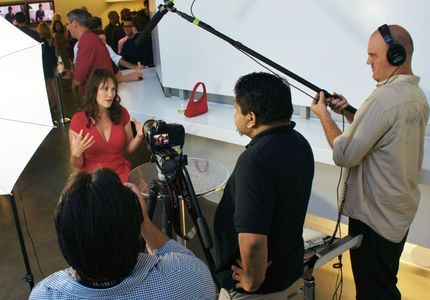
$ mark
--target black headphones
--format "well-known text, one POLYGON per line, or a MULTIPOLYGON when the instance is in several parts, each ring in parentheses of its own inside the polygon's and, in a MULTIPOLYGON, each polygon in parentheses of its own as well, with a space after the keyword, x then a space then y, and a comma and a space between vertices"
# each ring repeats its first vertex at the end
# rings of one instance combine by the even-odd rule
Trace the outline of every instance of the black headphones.
POLYGON ((391 33, 387 24, 384 24, 378 28, 378 30, 389 47, 387 53, 387 59, 390 64, 394 66, 399 66, 403 64, 406 60, 406 51, 404 47, 393 40, 391 33))

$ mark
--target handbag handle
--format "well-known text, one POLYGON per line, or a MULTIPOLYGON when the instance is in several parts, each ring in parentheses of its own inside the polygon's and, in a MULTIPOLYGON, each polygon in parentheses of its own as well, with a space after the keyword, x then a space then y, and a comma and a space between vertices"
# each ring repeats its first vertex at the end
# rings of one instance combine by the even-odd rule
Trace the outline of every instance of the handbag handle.
MULTIPOLYGON (((203 87, 203 95, 206 95, 206 88, 204 83, 202 82, 197 82, 194 87, 192 91, 192 93, 190 97, 190 100, 194 101, 194 98, 197 90, 200 85, 204 86, 203 87)), ((197 101, 196 101, 194 102, 199 102, 197 101)))

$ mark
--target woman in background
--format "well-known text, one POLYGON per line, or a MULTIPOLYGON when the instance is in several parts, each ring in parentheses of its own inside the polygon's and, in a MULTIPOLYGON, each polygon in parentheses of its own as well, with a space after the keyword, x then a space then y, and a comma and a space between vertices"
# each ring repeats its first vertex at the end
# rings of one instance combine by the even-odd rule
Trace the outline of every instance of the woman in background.
POLYGON ((62 22, 62 18, 61 14, 57 13, 54 13, 52 20, 53 22, 58 21, 62 22))
POLYGON ((101 167, 109 168, 116 172, 124 183, 131 169, 131 164, 124 157, 124 151, 131 153, 135 151, 142 141, 143 137, 142 124, 132 120, 135 124, 137 133, 134 138, 132 132, 129 113, 124 107, 120 105, 120 98, 117 93, 118 83, 113 73, 104 69, 95 69, 88 80, 88 85, 81 110, 74 115, 71 121, 69 131, 69 137, 71 156, 70 160, 73 166, 80 171, 84 171, 91 172, 101 167))
POLYGON ((52 31, 54 39, 56 56, 61 56, 63 62, 66 69, 70 69, 71 63, 70 65, 70 60, 68 50, 68 44, 66 38, 65 32, 65 28, 61 21, 58 20, 53 22, 52 27, 52 31))
POLYGON ((45 80, 49 102, 51 110, 51 114, 55 113, 57 106, 57 95, 55 85, 55 74, 56 60, 54 39, 52 37, 50 29, 47 23, 43 22, 38 24, 37 31, 40 37, 42 43, 42 57, 43 65, 45 80))
MULTIPOLYGON (((69 52, 69 45, 68 40, 66 37, 66 29, 61 21, 61 17, 59 14, 55 14, 55 18, 58 20, 53 21, 52 26, 52 31, 54 39, 57 61, 60 56, 64 64, 65 69, 71 70, 71 62, 69 52)), ((72 78, 67 80, 63 80, 59 81, 62 91, 67 92, 71 91, 72 83, 72 78)))

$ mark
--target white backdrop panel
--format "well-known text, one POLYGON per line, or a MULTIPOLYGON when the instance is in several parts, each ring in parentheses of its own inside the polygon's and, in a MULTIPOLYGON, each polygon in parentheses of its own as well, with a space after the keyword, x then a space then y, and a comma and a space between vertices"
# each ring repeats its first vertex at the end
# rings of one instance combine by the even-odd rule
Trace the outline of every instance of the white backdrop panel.
MULTIPOLYGON (((331 92, 336 91, 345 95, 355 107, 360 105, 375 86, 371 76, 370 67, 366 65, 368 36, 379 26, 385 23, 402 25, 410 32, 414 40, 415 46, 413 65, 414 72, 422 78, 421 85, 430 99, 430 42, 426 31, 430 22, 426 14, 430 9, 430 1, 413 0, 406 2, 399 0, 364 0, 360 1, 330 0, 286 0, 282 1, 266 0, 239 1, 223 0, 211 1, 197 0, 193 9, 195 16, 219 31, 274 61, 318 86, 331 92)), ((233 95, 233 86, 238 77, 247 73, 265 70, 229 44, 174 14, 168 13, 161 21, 153 33, 158 74, 164 87, 191 90, 197 81, 205 81, 209 93, 224 95, 233 95)), ((309 105, 311 99, 301 93, 293 92, 294 104, 309 105)), ((192 0, 179 0, 174 2, 177 9, 190 14, 190 7, 192 0)), ((312 96, 316 93, 305 88, 312 96)), ((164 2, 160 0, 156 0, 156 5, 164 2)), ((152 15, 156 6, 152 6, 152 15)))

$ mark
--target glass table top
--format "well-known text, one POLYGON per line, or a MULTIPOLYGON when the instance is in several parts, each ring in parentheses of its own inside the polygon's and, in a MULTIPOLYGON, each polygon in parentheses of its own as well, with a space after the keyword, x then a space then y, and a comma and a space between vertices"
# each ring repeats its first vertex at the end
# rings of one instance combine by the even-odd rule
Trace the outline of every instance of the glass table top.
MULTIPOLYGON (((225 166, 215 161, 205 159, 193 158, 188 158, 188 164, 186 167, 190 176, 196 195, 199 196, 212 192, 224 186, 229 176, 229 172, 225 166)), ((152 162, 147 162, 133 169, 128 176, 128 181, 136 185, 140 189, 143 194, 148 194, 149 185, 154 180, 158 179, 158 172, 156 164, 152 162)))

